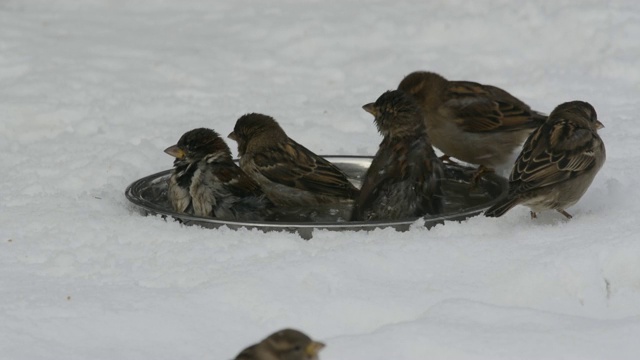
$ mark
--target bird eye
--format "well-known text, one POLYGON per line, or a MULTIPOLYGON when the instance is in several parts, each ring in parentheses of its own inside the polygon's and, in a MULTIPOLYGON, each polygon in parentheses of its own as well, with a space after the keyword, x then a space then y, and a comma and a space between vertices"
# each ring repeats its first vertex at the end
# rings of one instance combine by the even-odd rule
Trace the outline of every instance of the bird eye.
POLYGON ((293 350, 297 352, 302 350, 302 347, 298 345, 294 347, 293 350))

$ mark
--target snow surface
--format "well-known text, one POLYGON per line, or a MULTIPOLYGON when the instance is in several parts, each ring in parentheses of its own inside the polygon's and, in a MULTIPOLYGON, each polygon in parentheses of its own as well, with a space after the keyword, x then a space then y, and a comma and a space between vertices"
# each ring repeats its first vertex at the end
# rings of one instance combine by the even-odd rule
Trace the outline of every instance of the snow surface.
POLYGON ((295 327, 328 344, 321 359, 640 359, 640 236, 638 176, 640 126, 636 124, 640 93, 640 3, 635 0, 519 2, 507 0, 449 1, 143 1, 0 1, 0 162, 3 179, 0 194, 0 359, 231 359, 246 346, 283 327, 295 327), (499 220, 479 217, 426 230, 418 225, 405 234, 386 229, 365 233, 317 231, 309 242, 294 234, 191 227, 139 215, 123 196, 124 188, 139 177, 169 168, 172 159, 161 151, 189 129, 206 126, 227 135, 240 115, 253 111, 273 115, 293 138, 320 154, 374 154, 380 140, 369 115, 360 108, 418 68, 436 71, 449 78, 479 81, 503 87, 542 112, 549 112, 556 104, 577 98, 593 103, 606 127, 600 132, 607 146, 608 161, 581 202, 569 210, 575 216, 570 222, 551 212, 531 222, 526 208, 518 207, 499 220))

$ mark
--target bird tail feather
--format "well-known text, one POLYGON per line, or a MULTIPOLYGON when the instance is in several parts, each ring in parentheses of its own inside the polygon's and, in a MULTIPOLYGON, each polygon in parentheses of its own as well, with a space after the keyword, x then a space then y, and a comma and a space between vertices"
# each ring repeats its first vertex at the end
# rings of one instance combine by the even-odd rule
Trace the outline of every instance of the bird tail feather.
POLYGON ((519 203, 518 198, 507 198, 498 202, 485 211, 484 215, 488 217, 499 217, 503 215, 508 211, 519 203))

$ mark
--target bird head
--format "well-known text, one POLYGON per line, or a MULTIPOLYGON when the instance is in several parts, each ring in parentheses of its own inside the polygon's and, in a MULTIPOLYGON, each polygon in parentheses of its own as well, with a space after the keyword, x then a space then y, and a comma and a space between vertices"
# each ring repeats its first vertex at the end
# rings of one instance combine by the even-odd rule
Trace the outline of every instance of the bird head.
POLYGON ((319 351, 326 346, 325 344, 320 342, 314 341, 305 334, 297 330, 291 329, 283 329, 271 335, 263 341, 263 342, 270 353, 274 355, 279 360, 317 360, 319 351))
POLYGON ((164 150, 164 152, 176 158, 174 165, 179 165, 197 162, 206 158, 224 160, 231 160, 231 153, 229 148, 219 134, 210 129, 203 128, 199 128, 187 132, 181 136, 177 144, 171 146, 164 150))
POLYGON ((557 106, 550 115, 549 118, 564 118, 569 119, 578 123, 585 127, 597 132, 597 130, 604 128, 603 123, 599 121, 595 108, 590 103, 576 100, 576 101, 565 102, 557 106))
POLYGON ((241 116, 237 121, 233 130, 227 137, 237 142, 239 155, 242 156, 247 152, 248 147, 253 147, 258 148, 262 145, 267 144, 287 139, 287 135, 273 118, 269 116, 257 113, 252 113, 241 116))
POLYGON ((370 103, 363 106, 364 110, 370 113, 374 116, 374 121, 380 133, 385 137, 400 137, 410 135, 416 135, 424 127, 422 113, 417 103, 411 96, 400 90, 386 91, 377 99, 375 103, 370 103))

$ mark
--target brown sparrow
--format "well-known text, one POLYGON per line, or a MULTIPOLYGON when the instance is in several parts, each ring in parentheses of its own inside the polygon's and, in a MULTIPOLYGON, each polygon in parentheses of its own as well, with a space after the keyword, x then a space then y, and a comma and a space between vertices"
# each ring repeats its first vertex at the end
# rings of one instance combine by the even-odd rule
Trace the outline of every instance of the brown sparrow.
POLYGON ((355 204, 352 216, 352 221, 375 220, 393 220, 419 217, 428 214, 437 214, 443 212, 441 182, 444 177, 444 166, 433 150, 426 132, 422 113, 416 101, 409 95, 399 90, 385 92, 375 102, 363 106, 364 110, 375 116, 374 121, 383 138, 378 151, 364 177, 360 195, 355 204))
POLYGON ((471 164, 480 165, 479 172, 488 171, 502 165, 508 164, 514 151, 518 149, 531 132, 545 121, 546 116, 533 110, 527 105, 507 92, 497 87, 466 81, 449 81, 436 73, 420 71, 407 75, 400 83, 398 88, 414 96, 425 114, 425 124, 433 145, 445 154, 444 159, 454 157, 471 164))
POLYGON ((165 149, 166 153, 176 158, 174 162, 174 168, 169 179, 168 190, 168 197, 174 210, 181 213, 189 213, 199 216, 212 217, 236 220, 263 220, 268 214, 270 209, 273 205, 260 188, 258 184, 249 177, 233 162, 230 150, 223 140, 214 130, 199 128, 187 132, 179 139, 178 143, 165 149))
POLYGON ((536 218, 536 212, 553 209, 569 218, 573 217, 564 210, 573 205, 581 198, 604 163, 606 158, 605 146, 597 132, 603 125, 597 118, 596 110, 588 103, 581 101, 572 101, 557 106, 549 116, 548 120, 527 139, 510 175, 508 196, 494 205, 485 212, 486 216, 499 217, 518 204, 525 205, 531 209, 531 217, 536 218))
POLYGON ((240 354, 236 356, 235 360, 318 360, 318 352, 326 346, 323 343, 314 341, 305 334, 299 331, 291 329, 284 329, 272 334, 262 341, 243 350, 240 354))
POLYGON ((311 206, 315 205, 349 201, 357 196, 359 190, 351 184, 344 173, 328 161, 312 152, 289 137, 272 117, 255 113, 251 113, 240 117, 235 124, 234 131, 227 136, 237 142, 241 168, 260 185, 269 198, 277 205, 286 206, 311 206))

